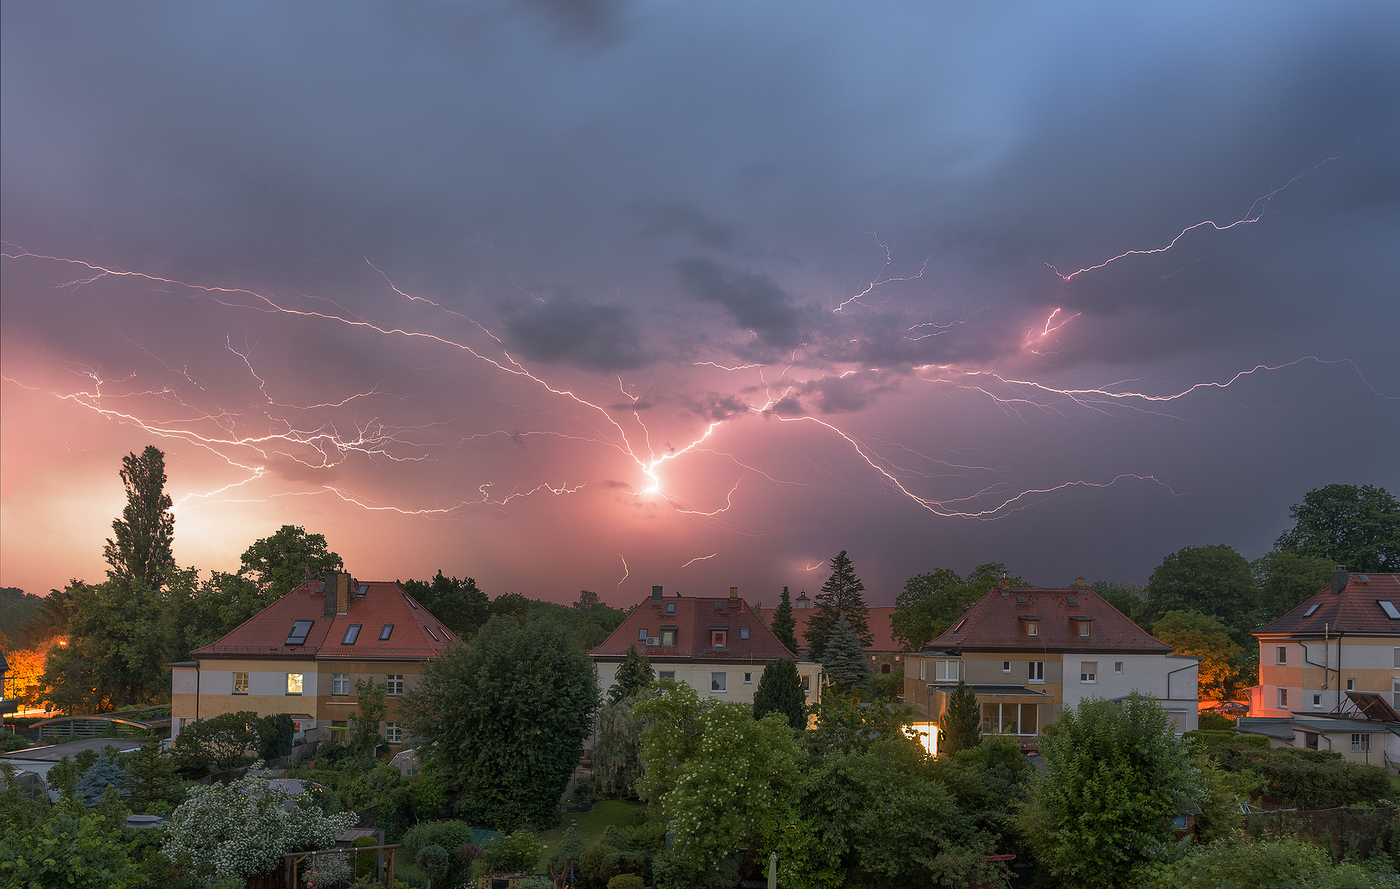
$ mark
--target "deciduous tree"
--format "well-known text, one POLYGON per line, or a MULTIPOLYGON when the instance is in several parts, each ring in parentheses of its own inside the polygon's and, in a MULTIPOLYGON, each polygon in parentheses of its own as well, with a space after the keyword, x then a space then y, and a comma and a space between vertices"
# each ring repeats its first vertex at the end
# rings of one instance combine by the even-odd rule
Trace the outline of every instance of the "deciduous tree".
POLYGON ((1329 558, 1302 554, 1292 550, 1275 550, 1251 562, 1257 589, 1255 625, 1263 625, 1277 619, 1328 586, 1334 564, 1329 558))
POLYGON ((1217 619, 1197 611, 1170 611, 1153 625, 1152 632, 1156 637, 1173 646, 1177 653, 1200 658, 1199 683, 1201 696, 1214 700, 1230 700, 1239 692, 1240 677, 1235 666, 1235 659, 1244 650, 1232 641, 1229 629, 1217 619))
POLYGON ((486 594, 477 588, 474 578, 468 577, 464 580, 453 577, 446 577, 440 569, 430 582, 411 580, 399 582, 404 590, 464 641, 471 640, 491 615, 491 604, 486 594))
POLYGON ((1231 547, 1224 545, 1188 546, 1166 557, 1149 578, 1141 619, 1150 626, 1171 610, 1190 610, 1216 617, 1229 628, 1233 639, 1243 647, 1254 642, 1250 634, 1255 596, 1254 577, 1248 561, 1231 547))
POLYGON ((578 762, 600 700, 593 661, 571 645, 563 632, 549 626, 523 628, 510 616, 496 616, 484 626, 471 646, 457 646, 444 656, 428 662, 419 686, 405 697, 401 711, 420 749, 436 762, 443 776, 460 785, 462 814, 473 821, 500 829, 513 829, 523 824, 550 826, 557 818, 557 801, 578 762))
POLYGON ((1014 816, 1017 826, 1035 851, 1038 862, 1065 885, 1111 889, 1129 884, 1137 867, 1170 857, 1173 816, 1191 809, 1204 798, 1204 788, 1185 742, 1175 737, 1173 720, 1154 699, 1134 693, 1120 703, 1092 697, 1060 715, 1056 733, 1043 739, 1041 748, 1049 770, 1031 782, 1029 797, 1014 816))
POLYGON ((1303 501, 1289 509, 1295 525, 1278 538, 1275 548, 1327 559, 1357 572, 1394 572, 1400 569, 1400 502, 1385 489, 1369 485, 1359 486, 1335 484, 1307 492, 1303 501))
POLYGON ((1005 565, 995 562, 979 565, 964 579, 950 569, 940 569, 911 577, 896 602, 896 611, 892 618, 892 633, 908 652, 921 650, 949 627, 977 600, 1005 577, 1007 584, 1020 587, 1026 583, 1021 577, 1008 577, 1005 565))
POLYGON ((600 709, 596 725, 597 739, 593 749, 593 774, 599 790, 611 796, 636 797, 636 784, 643 772, 643 762, 641 752, 641 735, 650 724, 649 720, 635 712, 635 705, 654 696, 649 688, 605 705, 600 709))
POLYGON ((654 675, 650 662, 646 655, 639 652, 634 644, 630 646, 625 658, 618 668, 614 683, 608 691, 608 703, 615 704, 624 698, 634 696, 651 685, 654 675))
POLYGON ((125 457, 120 475, 127 492, 127 503, 122 516, 112 522, 115 540, 108 538, 103 554, 109 565, 109 577, 138 582, 153 590, 160 590, 165 572, 175 567, 172 549, 174 519, 171 499, 164 489, 166 478, 163 452, 149 444, 138 457, 134 452, 125 457))
POLYGON ((344 567, 341 557, 329 550, 325 535, 310 533, 300 526, 284 525, 271 536, 255 541, 241 556, 242 566, 239 573, 257 584, 264 605, 277 600, 307 579, 309 569, 311 577, 320 578, 329 570, 344 567))
POLYGON ((349 714, 348 721, 352 723, 351 738, 352 745, 359 750, 361 756, 372 756, 381 741, 380 726, 387 716, 386 694, 387 688, 384 683, 377 683, 370 679, 361 679, 356 681, 357 699, 357 709, 349 714))

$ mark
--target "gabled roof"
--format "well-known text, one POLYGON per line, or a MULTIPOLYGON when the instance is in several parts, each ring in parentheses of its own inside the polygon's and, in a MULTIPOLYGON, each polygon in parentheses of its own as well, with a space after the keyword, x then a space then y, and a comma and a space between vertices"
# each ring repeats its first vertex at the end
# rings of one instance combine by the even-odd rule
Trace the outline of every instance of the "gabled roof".
POLYGON ((605 641, 590 652, 591 658, 603 660, 619 660, 625 657, 630 646, 634 645, 654 663, 678 661, 765 661, 781 659, 797 659, 756 616, 743 598, 670 596, 659 598, 649 597, 640 602, 605 641), (674 629, 675 646, 648 645, 646 639, 660 639, 662 629, 674 629), (717 628, 727 630, 725 648, 717 649, 711 645, 711 630, 717 628), (741 629, 749 629, 749 640, 741 639, 741 629))
MULTIPOLYGON (((868 610, 867 625, 873 637, 872 644, 864 649, 869 652, 884 651, 900 651, 903 647, 893 639, 891 620, 896 611, 895 606, 869 606, 868 610)), ((803 640, 807 624, 817 609, 813 608, 792 609, 795 625, 794 633, 800 644, 805 644, 803 640)))
POLYGON ((308 580, 214 643, 191 652, 192 657, 292 657, 302 659, 348 659, 418 660, 441 655, 458 642, 457 637, 392 581, 360 583, 356 589, 364 587, 364 596, 350 595, 346 614, 324 616, 325 584, 315 580, 308 580), (297 621, 311 621, 302 644, 288 644, 297 621), (361 625, 353 644, 343 644, 351 625, 361 625), (387 625, 393 625, 387 639, 380 639, 387 625))
POLYGON ((1339 632, 1380 635, 1400 634, 1400 618, 1391 618, 1381 603, 1388 601, 1400 616, 1400 577, 1395 574, 1372 574, 1350 573, 1338 592, 1330 585, 1273 622, 1253 631, 1253 635, 1323 636, 1325 632, 1334 636, 1339 632))
POLYGON ((974 604, 945 632, 928 644, 928 649, 960 651, 1112 652, 1164 654, 1173 650, 1171 646, 1153 637, 1118 611, 1092 589, 1066 588, 993 588, 974 604), (1079 621, 1090 622, 1089 637, 1080 636, 1079 621), (1028 635, 1030 621, 1036 621, 1036 635, 1028 635))

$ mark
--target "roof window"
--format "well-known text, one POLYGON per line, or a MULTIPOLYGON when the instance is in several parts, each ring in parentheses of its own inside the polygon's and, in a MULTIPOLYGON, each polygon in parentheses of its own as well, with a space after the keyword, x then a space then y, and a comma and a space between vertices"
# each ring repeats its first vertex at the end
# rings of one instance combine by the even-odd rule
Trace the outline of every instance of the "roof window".
POLYGON ((1066 597, 1066 604, 1073 605, 1077 605, 1077 600, 1074 595, 1070 595, 1066 597))
POLYGON ((379 637, 379 641, 385 641, 389 640, 394 628, 394 624, 387 624, 382 627, 379 637))
POLYGON ((425 625, 424 628, 430 636, 435 641, 441 641, 437 635, 434 632, 433 628, 425 625))
POLYGON ((404 593, 403 596, 406 602, 415 610, 419 610, 418 604, 406 593, 404 593))
POLYGON ((1028 600, 1025 596, 1019 595, 1016 598, 1017 604, 1027 604, 1028 600))
POLYGON ((1320 603, 1312 603, 1306 610, 1303 616, 1306 617, 1310 617, 1320 608, 1320 603))
POLYGON ((313 620, 296 620, 293 625, 285 644, 291 646, 303 645, 314 622, 313 620))
POLYGON ((1394 620, 1400 620, 1400 612, 1392 602, 1388 600, 1379 600, 1377 602, 1386 614, 1389 619, 1394 620))
POLYGON ((356 641, 360 632, 362 625, 358 624, 352 624, 347 629, 342 640, 342 645, 353 645, 356 641))

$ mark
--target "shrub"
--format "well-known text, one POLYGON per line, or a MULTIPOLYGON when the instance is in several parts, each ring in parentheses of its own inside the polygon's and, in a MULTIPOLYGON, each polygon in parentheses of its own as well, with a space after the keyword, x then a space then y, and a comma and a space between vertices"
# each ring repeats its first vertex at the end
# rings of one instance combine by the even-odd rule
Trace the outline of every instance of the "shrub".
POLYGON ((644 884, 642 877, 634 874, 621 874, 612 878, 607 885, 607 889, 642 889, 644 884))
POLYGON ((485 872, 502 873, 527 872, 532 870, 541 853, 541 843, 536 835, 526 830, 520 829, 508 835, 499 835, 488 840, 482 847, 481 862, 485 872))
MULTIPOLYGON (((356 879, 371 877, 376 873, 378 861, 378 851, 374 852, 363 852, 357 853, 353 856, 356 879)), ((373 847, 379 845, 373 837, 358 837, 352 843, 352 848, 373 847)))
POLYGON ((452 855, 443 847, 435 844, 426 846, 419 850, 415 857, 415 865, 433 880, 440 881, 446 880, 455 867, 455 862, 452 855))
POLYGON ((1235 720, 1215 711, 1201 711, 1198 718, 1199 729, 1209 731, 1232 731, 1235 725, 1235 720))

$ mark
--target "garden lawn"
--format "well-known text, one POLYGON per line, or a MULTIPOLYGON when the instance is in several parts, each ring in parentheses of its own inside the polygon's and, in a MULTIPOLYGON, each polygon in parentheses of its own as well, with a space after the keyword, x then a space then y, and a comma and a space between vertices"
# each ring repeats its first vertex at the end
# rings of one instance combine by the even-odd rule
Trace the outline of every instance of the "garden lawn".
POLYGON ((578 836, 586 848, 596 845, 609 825, 616 825, 619 829, 635 825, 637 814, 645 808, 643 803, 632 800, 606 800, 598 803, 592 811, 574 814, 564 813, 559 826, 543 833, 540 838, 545 847, 535 869, 537 873, 547 873, 549 858, 569 826, 574 826, 578 836))

